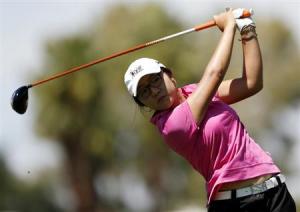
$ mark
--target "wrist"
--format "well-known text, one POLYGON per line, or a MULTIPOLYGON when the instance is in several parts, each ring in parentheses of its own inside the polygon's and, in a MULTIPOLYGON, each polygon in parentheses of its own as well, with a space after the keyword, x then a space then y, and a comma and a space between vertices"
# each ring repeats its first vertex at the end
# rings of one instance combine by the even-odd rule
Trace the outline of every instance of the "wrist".
POLYGON ((243 27, 240 33, 241 35, 241 41, 244 42, 257 38, 256 28, 255 25, 249 25, 244 27, 243 27))
POLYGON ((240 32, 241 36, 248 35, 246 34, 252 33, 256 34, 256 26, 254 25, 246 25, 248 26, 244 26, 241 30, 240 32))
POLYGON ((234 22, 230 23, 232 22, 228 23, 224 29, 224 31, 235 31, 236 27, 236 24, 234 22))

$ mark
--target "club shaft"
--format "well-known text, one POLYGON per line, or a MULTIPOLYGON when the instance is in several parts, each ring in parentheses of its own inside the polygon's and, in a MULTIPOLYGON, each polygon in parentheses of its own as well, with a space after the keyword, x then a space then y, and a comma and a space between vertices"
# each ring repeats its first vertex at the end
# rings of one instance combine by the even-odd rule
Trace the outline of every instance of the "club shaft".
POLYGON ((89 67, 94 65, 120 56, 126 54, 154 45, 170 39, 184 35, 192 32, 199 31, 202 29, 207 29, 205 28, 211 27, 215 25, 215 21, 210 21, 206 23, 177 33, 160 38, 156 40, 152 41, 142 44, 136 46, 123 51, 118 52, 106 57, 98 59, 82 65, 78 66, 72 68, 54 75, 42 80, 37 81, 27 86, 32 87, 33 87, 44 83, 64 76, 78 71, 89 67))
MULTIPOLYGON (((94 65, 120 56, 126 54, 154 45, 170 39, 184 35, 193 32, 198 31, 212 27, 216 25, 215 20, 211 20, 203 24, 199 25, 198 25, 194 27, 174 34, 163 37, 156 40, 152 41, 142 44, 136 46, 123 51, 118 52, 106 57, 98 59, 82 65, 78 66, 72 68, 59 73, 51 76, 48 78, 34 82, 34 83, 28 85, 28 88, 36 86, 44 83, 64 76, 78 71, 89 67, 94 65)), ((252 14, 248 11, 244 11, 243 17, 248 17, 252 14)))

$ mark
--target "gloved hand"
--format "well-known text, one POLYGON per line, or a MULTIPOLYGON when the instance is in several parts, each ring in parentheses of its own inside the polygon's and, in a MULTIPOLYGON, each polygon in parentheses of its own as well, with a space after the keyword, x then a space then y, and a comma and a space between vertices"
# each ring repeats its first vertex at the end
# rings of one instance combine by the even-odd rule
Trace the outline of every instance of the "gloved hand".
POLYGON ((252 16, 254 13, 252 9, 249 10, 249 11, 251 14, 251 16, 246 18, 241 18, 244 10, 244 8, 237 8, 239 9, 234 9, 233 12, 234 17, 236 21, 236 25, 237 25, 239 31, 242 32, 243 28, 248 26, 251 25, 255 27, 255 24, 253 20, 252 21, 252 16))

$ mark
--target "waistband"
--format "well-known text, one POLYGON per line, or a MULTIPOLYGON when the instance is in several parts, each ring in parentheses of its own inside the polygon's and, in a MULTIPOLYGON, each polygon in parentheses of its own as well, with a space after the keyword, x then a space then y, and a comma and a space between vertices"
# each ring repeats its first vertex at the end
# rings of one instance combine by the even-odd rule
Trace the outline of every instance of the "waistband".
POLYGON ((272 177, 264 182, 263 183, 247 187, 233 190, 218 192, 215 197, 213 201, 218 200, 225 200, 239 198, 256 194, 262 193, 268 190, 276 187, 284 183, 285 181, 285 176, 281 174, 279 174, 277 175, 272 177))

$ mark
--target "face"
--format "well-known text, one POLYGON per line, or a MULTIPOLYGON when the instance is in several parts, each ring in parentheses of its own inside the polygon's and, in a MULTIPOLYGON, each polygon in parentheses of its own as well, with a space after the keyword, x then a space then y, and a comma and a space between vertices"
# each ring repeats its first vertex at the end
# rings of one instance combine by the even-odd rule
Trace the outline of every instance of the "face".
POLYGON ((167 74, 164 72, 159 72, 161 73, 147 75, 141 78, 138 85, 137 92, 137 98, 146 106, 154 110, 164 110, 169 108, 174 105, 177 101, 177 92, 176 83, 175 79, 171 77, 167 74))

